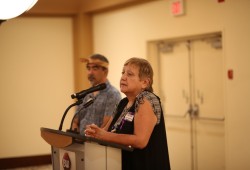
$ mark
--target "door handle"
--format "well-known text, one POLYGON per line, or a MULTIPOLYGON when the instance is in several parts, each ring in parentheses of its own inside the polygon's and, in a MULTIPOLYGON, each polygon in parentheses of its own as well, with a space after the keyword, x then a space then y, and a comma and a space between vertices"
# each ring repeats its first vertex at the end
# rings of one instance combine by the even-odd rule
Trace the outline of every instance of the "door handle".
POLYGON ((210 117, 198 116, 197 119, 204 120, 209 120, 220 121, 224 121, 225 119, 225 117, 224 116, 220 117, 210 117))
POLYGON ((189 103, 189 97, 185 90, 183 88, 182 93, 183 98, 186 100, 186 103, 189 103))
POLYGON ((199 99, 201 105, 202 103, 203 105, 204 99, 203 93, 201 93, 198 89, 197 92, 197 99, 199 99))

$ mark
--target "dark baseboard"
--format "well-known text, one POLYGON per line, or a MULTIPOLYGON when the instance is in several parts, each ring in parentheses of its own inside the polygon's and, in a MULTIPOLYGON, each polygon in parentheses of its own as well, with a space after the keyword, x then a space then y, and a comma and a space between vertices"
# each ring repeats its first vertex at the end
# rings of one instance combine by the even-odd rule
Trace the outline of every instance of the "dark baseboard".
POLYGON ((32 166, 43 165, 50 164, 52 163, 51 159, 51 155, 49 155, 51 154, 47 155, 29 156, 22 157, 6 158, 0 158, 0 169, 4 169, 17 168, 21 167, 32 166))

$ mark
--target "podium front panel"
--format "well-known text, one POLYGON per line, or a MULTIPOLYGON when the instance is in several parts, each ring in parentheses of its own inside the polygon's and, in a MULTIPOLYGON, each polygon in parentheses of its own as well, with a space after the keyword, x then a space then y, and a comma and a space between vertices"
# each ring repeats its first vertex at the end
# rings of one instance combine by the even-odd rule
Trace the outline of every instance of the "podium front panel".
POLYGON ((75 143, 71 145, 64 148, 58 148, 52 147, 52 156, 53 170, 66 170, 64 169, 73 170, 121 170, 121 151, 120 149, 104 146, 97 143, 85 142, 86 143, 82 144, 75 143))
POLYGON ((106 146, 104 146, 94 143, 85 142, 84 144, 85 148, 85 170, 106 170, 106 146))
POLYGON ((108 147, 106 147, 107 157, 107 170, 120 170, 122 169, 121 164, 121 150, 116 148, 108 147))
POLYGON ((52 156, 53 170, 66 170, 64 169, 73 170, 85 170, 84 153, 84 145, 74 144, 64 148, 58 148, 52 147, 52 156))

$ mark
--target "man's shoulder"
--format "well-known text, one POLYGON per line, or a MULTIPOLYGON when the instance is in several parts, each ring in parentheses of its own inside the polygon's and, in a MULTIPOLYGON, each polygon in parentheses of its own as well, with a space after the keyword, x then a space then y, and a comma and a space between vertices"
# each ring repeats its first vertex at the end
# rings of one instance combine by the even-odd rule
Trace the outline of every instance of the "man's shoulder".
POLYGON ((107 87, 107 91, 115 92, 118 93, 116 92, 120 93, 119 90, 108 81, 106 83, 107 87))
POLYGON ((110 86, 109 90, 117 93, 120 93, 118 89, 115 87, 111 85, 110 86))
POLYGON ((121 94, 118 89, 110 84, 109 88, 107 90, 107 94, 109 98, 114 98, 115 100, 120 99, 121 99, 121 94))

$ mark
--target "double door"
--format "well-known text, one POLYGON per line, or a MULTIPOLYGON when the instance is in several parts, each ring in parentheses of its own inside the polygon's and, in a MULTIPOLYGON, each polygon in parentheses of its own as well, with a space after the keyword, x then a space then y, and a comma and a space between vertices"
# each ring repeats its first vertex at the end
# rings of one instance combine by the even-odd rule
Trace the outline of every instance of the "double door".
POLYGON ((166 40, 157 42, 157 57, 154 65, 157 66, 155 70, 158 93, 160 95, 164 110, 170 155, 171 167, 176 170, 225 170, 225 137, 224 116, 223 69, 223 58, 221 33, 212 34, 175 40, 166 40))

